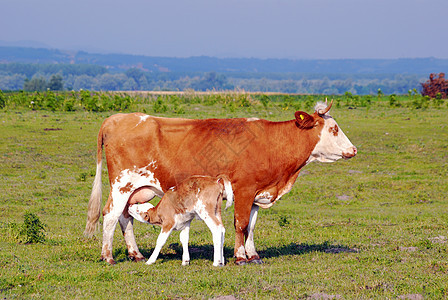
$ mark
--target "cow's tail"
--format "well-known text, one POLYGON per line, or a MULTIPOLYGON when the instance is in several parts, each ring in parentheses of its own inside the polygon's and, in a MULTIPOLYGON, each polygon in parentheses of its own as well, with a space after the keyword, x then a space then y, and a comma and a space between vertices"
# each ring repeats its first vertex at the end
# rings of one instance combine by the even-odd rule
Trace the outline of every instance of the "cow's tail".
POLYGON ((95 231, 100 217, 101 211, 102 189, 102 156, 103 134, 101 128, 98 135, 97 146, 97 164, 96 173, 90 198, 88 205, 87 219, 86 226, 84 233, 84 236, 91 237, 95 231))
POLYGON ((226 205, 226 209, 230 207, 233 203, 234 195, 233 196, 233 191, 231 183, 229 179, 226 175, 221 175, 217 177, 221 180, 224 186, 225 197, 227 200, 226 205))

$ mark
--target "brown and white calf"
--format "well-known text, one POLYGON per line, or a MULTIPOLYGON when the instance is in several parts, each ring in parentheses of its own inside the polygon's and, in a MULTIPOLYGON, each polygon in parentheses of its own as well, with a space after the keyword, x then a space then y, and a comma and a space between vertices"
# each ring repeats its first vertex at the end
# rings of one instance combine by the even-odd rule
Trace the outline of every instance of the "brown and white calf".
POLYGON ((157 196, 162 196, 172 187, 193 175, 203 175, 216 176, 223 173, 230 179, 234 193, 234 217, 235 241, 234 254, 238 265, 261 262, 254 245, 254 232, 259 207, 269 208, 283 195, 290 191, 300 172, 306 165, 313 161, 330 162, 354 157, 358 152, 329 113, 332 104, 318 103, 315 108, 315 112, 311 114, 301 111, 296 111, 292 120, 279 122, 250 118, 224 119, 202 119, 164 118, 151 116, 139 113, 113 115, 104 121, 98 134, 97 155, 97 171, 88 207, 88 212, 85 235, 93 235, 101 213, 102 148, 104 144, 110 185, 109 199, 103 209, 103 241, 101 257, 113 265, 112 248, 113 236, 118 221, 120 224, 130 256, 137 261, 145 259, 138 249, 133 231, 133 218, 127 213, 127 206, 131 197, 138 192, 141 198, 148 201, 157 196))
POLYGON ((233 193, 231 185, 226 176, 211 177, 207 176, 192 176, 178 185, 168 190, 157 205, 155 207, 150 203, 137 204, 139 196, 138 192, 132 197, 128 211, 130 215, 140 222, 161 226, 161 231, 158 237, 155 249, 146 264, 151 264, 155 262, 163 246, 173 230, 181 230, 180 239, 183 248, 182 265, 188 265, 190 260, 188 248, 189 233, 190 223, 195 217, 204 221, 212 233, 214 248, 214 255, 213 266, 222 266, 225 264, 224 255, 224 239, 225 229, 222 222, 221 213, 221 206, 223 198, 227 199, 226 209, 232 205, 233 199, 233 193))

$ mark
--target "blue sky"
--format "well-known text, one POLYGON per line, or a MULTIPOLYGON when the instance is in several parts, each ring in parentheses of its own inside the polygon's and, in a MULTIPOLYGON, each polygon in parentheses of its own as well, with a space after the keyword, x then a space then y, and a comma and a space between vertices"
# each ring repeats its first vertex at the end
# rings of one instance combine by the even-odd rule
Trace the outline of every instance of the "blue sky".
POLYGON ((1 0, 0 41, 7 43, 25 41, 39 42, 51 48, 107 53, 122 53, 155 56, 169 56, 180 57, 199 56, 314 59, 363 58, 404 58, 425 57, 448 58, 447 0, 225 0, 165 0, 161 1, 143 0, 1 0))

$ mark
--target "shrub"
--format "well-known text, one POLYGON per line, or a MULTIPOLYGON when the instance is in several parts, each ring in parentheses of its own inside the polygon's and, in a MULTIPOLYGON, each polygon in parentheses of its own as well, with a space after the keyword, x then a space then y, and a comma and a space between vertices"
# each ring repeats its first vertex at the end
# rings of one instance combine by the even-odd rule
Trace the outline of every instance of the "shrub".
POLYGON ((389 106, 392 107, 399 107, 401 106, 397 98, 397 95, 395 94, 391 94, 389 97, 389 106))
POLYGON ((158 96, 156 101, 154 102, 153 107, 153 111, 156 113, 162 113, 166 112, 168 108, 166 104, 163 103, 162 96, 158 96))
POLYGON ((45 240, 45 229, 46 225, 40 221, 36 214, 28 212, 24 214, 24 223, 20 227, 19 235, 21 242, 26 243, 43 243, 45 240))

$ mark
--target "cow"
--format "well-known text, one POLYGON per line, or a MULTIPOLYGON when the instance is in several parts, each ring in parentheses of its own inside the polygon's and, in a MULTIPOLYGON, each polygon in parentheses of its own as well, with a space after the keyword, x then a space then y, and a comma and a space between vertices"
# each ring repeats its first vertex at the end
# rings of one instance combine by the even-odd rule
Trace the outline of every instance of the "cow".
POLYGON ((85 235, 91 236, 94 232, 101 213, 101 199, 102 147, 104 145, 110 185, 109 197, 103 209, 103 238, 101 258, 111 264, 115 263, 112 254, 113 236, 117 222, 120 223, 130 258, 139 261, 145 259, 138 249, 133 232, 133 219, 128 212, 129 202, 135 192, 146 202, 156 196, 160 197, 172 187, 193 175, 207 175, 215 177, 220 174, 227 175, 232 185, 234 194, 235 264, 242 265, 249 263, 259 264, 263 262, 256 251, 254 241, 254 233, 259 207, 269 208, 286 193, 290 191, 300 172, 306 165, 314 161, 333 162, 342 158, 347 159, 354 157, 357 153, 357 149, 349 140, 329 113, 332 103, 318 102, 312 115, 302 111, 296 111, 292 120, 277 122, 254 118, 214 119, 195 119, 155 117, 140 113, 116 114, 106 119, 100 128, 97 141, 97 157, 96 174, 89 202, 85 235))
POLYGON ((196 217, 204 221, 212 233, 214 248, 214 255, 213 266, 224 266, 225 263, 223 250, 225 229, 221 217, 221 206, 223 198, 227 199, 226 209, 232 205, 233 199, 233 192, 230 182, 226 176, 218 176, 217 178, 208 176, 192 176, 166 192, 155 208, 150 202, 140 204, 136 204, 140 198, 137 191, 131 198, 130 205, 128 211, 133 218, 141 222, 161 226, 161 231, 157 240, 155 249, 146 264, 150 265, 156 261, 162 247, 173 230, 182 230, 180 234, 180 240, 183 248, 182 265, 188 265, 190 260, 188 248, 190 222, 196 217))

